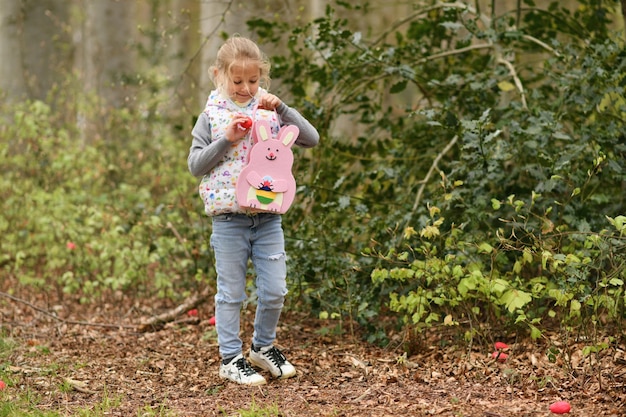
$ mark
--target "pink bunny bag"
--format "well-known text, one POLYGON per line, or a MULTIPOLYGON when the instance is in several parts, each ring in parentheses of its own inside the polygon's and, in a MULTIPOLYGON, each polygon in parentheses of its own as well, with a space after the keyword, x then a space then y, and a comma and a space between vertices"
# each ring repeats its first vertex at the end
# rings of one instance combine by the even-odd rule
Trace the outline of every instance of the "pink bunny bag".
POLYGON ((298 126, 290 125, 281 127, 276 137, 272 136, 270 124, 266 121, 260 120, 253 124, 253 145, 250 151, 248 164, 244 166, 239 176, 236 186, 236 198, 240 207, 260 211, 282 214, 288 210, 294 199, 296 191, 296 182, 292 172, 294 157, 291 149, 299 134, 298 126))

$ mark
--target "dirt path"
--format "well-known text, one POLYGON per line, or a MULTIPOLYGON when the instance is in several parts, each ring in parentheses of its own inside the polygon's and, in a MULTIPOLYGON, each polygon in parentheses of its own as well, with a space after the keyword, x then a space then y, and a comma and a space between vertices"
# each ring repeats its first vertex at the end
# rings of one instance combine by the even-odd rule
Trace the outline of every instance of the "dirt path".
MULTIPOLYGON (((594 375, 589 375, 589 362, 579 352, 581 346, 569 346, 575 368, 567 374, 561 360, 549 362, 546 348, 536 345, 511 344, 510 358, 504 363, 493 361, 489 352, 466 352, 452 346, 444 348, 441 340, 434 340, 409 358, 401 358, 401 352, 374 347, 345 335, 324 335, 324 322, 286 312, 279 333, 279 345, 298 370, 297 377, 284 381, 271 380, 265 387, 246 388, 222 381, 217 377, 218 361, 214 327, 209 324, 210 308, 204 305, 199 311, 199 322, 173 324, 153 333, 136 333, 129 330, 73 325, 53 320, 24 305, 0 299, 0 324, 5 334, 20 344, 0 367, 10 379, 10 385, 2 395, 15 398, 29 390, 38 395, 40 408, 72 415, 78 409, 107 405, 106 416, 160 415, 191 416, 238 416, 242 410, 262 409, 274 416, 470 416, 490 417, 550 416, 549 406, 553 401, 568 400, 572 407, 571 416, 626 416, 626 356, 621 348, 607 348, 601 356, 601 362, 593 366, 594 375)), ((135 309, 118 310, 110 305, 88 308, 63 306, 54 308, 59 315, 77 320, 107 323, 136 324, 143 313, 135 309)), ((252 314, 246 314, 243 319, 244 331, 250 332, 252 314)))

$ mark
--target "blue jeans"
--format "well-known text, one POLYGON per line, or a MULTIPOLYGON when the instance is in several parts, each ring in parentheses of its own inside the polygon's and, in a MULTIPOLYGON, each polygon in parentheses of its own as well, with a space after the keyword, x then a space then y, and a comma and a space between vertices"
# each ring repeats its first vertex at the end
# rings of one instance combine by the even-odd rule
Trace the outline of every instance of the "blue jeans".
POLYGON ((251 259, 256 272, 257 305, 252 342, 257 346, 270 346, 276 337, 276 329, 287 292, 286 279, 286 258, 281 216, 277 214, 259 213, 254 215, 238 214, 225 214, 214 216, 212 223, 211 246, 215 255, 215 264, 217 275, 217 293, 215 297, 216 325, 220 355, 224 358, 230 358, 242 353, 242 341, 240 337, 240 313, 242 304, 246 299, 246 275, 248 268, 248 260, 251 259))

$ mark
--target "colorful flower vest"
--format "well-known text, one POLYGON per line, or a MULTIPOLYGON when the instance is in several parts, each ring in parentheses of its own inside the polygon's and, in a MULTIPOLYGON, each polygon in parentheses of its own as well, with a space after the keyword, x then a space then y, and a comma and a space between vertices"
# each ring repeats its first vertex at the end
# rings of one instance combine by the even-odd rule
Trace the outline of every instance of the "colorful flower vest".
MULTIPOLYGON (((245 213, 249 210, 238 207, 236 196, 236 184, 241 171, 248 160, 248 153, 252 144, 249 134, 245 139, 233 144, 217 165, 206 175, 202 178, 199 188, 199 193, 204 203, 206 213, 210 216, 228 213, 245 213)), ((209 118, 212 141, 225 140, 225 130, 235 115, 244 114, 256 120, 265 120, 270 124, 273 135, 277 134, 280 127, 277 112, 257 109, 258 99, 254 97, 245 107, 240 107, 231 100, 221 95, 218 91, 214 89, 209 96, 204 111, 209 118)), ((260 88, 257 97, 266 92, 260 88)))

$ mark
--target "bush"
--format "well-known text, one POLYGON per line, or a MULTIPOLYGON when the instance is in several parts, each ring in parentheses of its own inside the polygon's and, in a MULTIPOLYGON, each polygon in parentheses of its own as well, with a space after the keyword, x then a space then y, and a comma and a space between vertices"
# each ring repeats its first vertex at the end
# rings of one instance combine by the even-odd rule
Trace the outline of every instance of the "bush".
POLYGON ((348 6, 340 13, 328 6, 326 16, 301 29, 257 20, 248 23, 267 42, 279 43, 282 33, 290 30, 286 56, 273 58, 284 89, 322 132, 322 144, 301 162, 301 171, 310 173, 300 185, 308 204, 287 214, 294 225, 294 268, 299 294, 322 314, 355 318, 374 334, 377 325, 370 319, 388 308, 405 316, 405 322, 418 329, 465 321, 512 326, 522 324, 538 338, 540 321, 556 317, 567 325, 596 322, 601 315, 620 319, 623 309, 623 230, 625 171, 624 47, 607 35, 607 22, 593 18, 599 5, 572 14, 555 3, 547 10, 531 7, 493 18, 458 3, 417 6, 412 14, 382 34, 365 35, 351 31, 339 14, 367 14, 367 8, 348 6), (354 125, 353 136, 335 134, 348 120, 354 125))
POLYGON ((0 185, 0 195, 4 202, 0 222, 3 233, 1 263, 5 273, 15 277, 20 283, 55 289, 60 294, 80 294, 84 302, 113 291, 134 295, 138 291, 170 297, 180 297, 193 288, 197 269, 208 269, 205 260, 191 254, 191 247, 203 247, 190 242, 196 239, 204 241, 205 222, 191 206, 189 192, 193 180, 185 168, 186 150, 170 130, 163 128, 155 138, 152 121, 144 120, 126 110, 111 111, 104 137, 117 138, 81 140, 81 131, 64 122, 45 102, 26 102, 12 110, 12 121, 5 124, 0 132, 3 175, 0 185))

